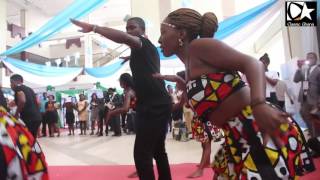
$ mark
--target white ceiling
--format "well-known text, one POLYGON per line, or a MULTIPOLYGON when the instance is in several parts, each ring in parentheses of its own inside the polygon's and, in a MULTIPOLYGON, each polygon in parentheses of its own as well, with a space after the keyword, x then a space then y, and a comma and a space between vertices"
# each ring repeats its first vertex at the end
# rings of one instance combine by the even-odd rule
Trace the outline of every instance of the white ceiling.
MULTIPOLYGON (((20 24, 20 10, 25 9, 28 11, 36 11, 48 18, 55 16, 60 12, 71 4, 74 0, 7 0, 7 20, 12 23, 20 24)), ((130 0, 110 0, 101 7, 96 10, 90 14, 90 21, 95 23, 102 24, 113 24, 116 22, 122 21, 126 14, 131 14, 131 5, 130 0)))
POLYGON ((8 16, 16 15, 20 15, 19 14, 20 9, 25 9, 31 11, 35 11, 33 10, 39 11, 45 15, 48 16, 53 16, 59 12, 64 8, 71 4, 73 0, 53 0, 55 1, 49 0, 7 0, 7 12, 8 16))

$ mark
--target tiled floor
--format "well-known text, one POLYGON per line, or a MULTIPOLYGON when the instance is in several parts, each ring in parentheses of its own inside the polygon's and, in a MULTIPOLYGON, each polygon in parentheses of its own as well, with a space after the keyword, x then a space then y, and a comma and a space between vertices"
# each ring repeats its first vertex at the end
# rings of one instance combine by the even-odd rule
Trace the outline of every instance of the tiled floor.
MULTIPOLYGON (((135 135, 124 135, 120 137, 104 136, 100 137, 87 135, 81 137, 77 131, 74 136, 67 136, 66 132, 59 137, 50 138, 46 137, 38 139, 45 154, 48 165, 123 165, 129 165, 134 164, 133 157, 133 147, 135 135)), ((166 147, 170 164, 187 163, 197 163, 200 161, 202 149, 200 143, 193 140, 182 142, 174 140, 169 133, 166 142, 166 147)), ((218 147, 219 143, 212 143, 212 158, 218 147)))

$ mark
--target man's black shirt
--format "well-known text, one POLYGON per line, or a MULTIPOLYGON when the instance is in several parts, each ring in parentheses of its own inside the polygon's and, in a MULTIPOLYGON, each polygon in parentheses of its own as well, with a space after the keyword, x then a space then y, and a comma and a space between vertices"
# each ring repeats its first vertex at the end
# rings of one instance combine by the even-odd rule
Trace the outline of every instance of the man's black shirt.
POLYGON ((41 116, 37 102, 36 96, 33 90, 30 88, 24 85, 19 85, 21 86, 17 86, 14 91, 15 93, 15 102, 18 103, 18 99, 17 94, 20 90, 21 91, 25 94, 26 101, 24 106, 20 114, 21 119, 26 123, 27 123, 30 121, 41 121, 41 116))
POLYGON ((139 49, 132 49, 130 59, 130 66, 132 73, 135 86, 135 91, 137 98, 137 105, 158 105, 171 104, 171 100, 169 95, 165 87, 165 84, 163 80, 157 79, 151 76, 156 73, 160 73, 160 62, 159 55, 155 46, 147 39, 141 36, 140 35, 140 39, 142 43, 142 47, 139 49))

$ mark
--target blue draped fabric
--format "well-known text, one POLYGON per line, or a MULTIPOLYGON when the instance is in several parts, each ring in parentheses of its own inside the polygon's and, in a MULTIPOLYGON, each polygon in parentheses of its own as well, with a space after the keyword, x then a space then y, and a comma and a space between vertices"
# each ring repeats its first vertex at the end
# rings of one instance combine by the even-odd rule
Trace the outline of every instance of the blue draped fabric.
MULTIPOLYGON (((250 22, 252 20, 262 13, 264 12, 274 4, 278 1, 276 0, 270 0, 249 10, 242 13, 238 15, 233 16, 219 23, 219 27, 217 32, 215 34, 215 39, 221 40, 227 37, 236 31, 240 29, 250 22)), ((175 59, 178 57, 176 56, 165 57, 161 51, 160 47, 157 47, 158 52, 160 56, 160 59, 163 60, 175 59)))
MULTIPOLYGON (((27 72, 31 74, 43 77, 59 77, 77 73, 78 72, 84 68, 73 67, 56 67, 43 65, 39 64, 31 63, 16 59, 10 58, 6 58, 2 60, 6 63, 8 63, 16 68, 17 68, 22 71, 27 72)), ((123 61, 119 59, 115 60, 112 61, 116 63, 114 63, 101 67, 89 68, 85 68, 84 67, 85 72, 94 77, 99 78, 104 78, 112 75, 116 72, 122 67, 122 63, 123 61)))
POLYGON ((270 0, 249 10, 242 13, 238 15, 232 16, 232 17, 225 20, 220 23, 219 22, 219 26, 218 30, 215 35, 215 39, 217 39, 221 40, 225 38, 243 27, 259 15, 264 12, 274 4, 278 1, 276 0, 270 0))
POLYGON ((51 77, 64 76, 66 75, 75 73, 82 69, 83 68, 64 67, 54 67, 38 64, 26 62, 24 61, 11 58, 6 58, 2 61, 9 63, 19 69, 29 73, 43 77, 51 77))
POLYGON ((119 70, 122 66, 122 64, 120 64, 124 61, 120 60, 112 60, 114 61, 118 61, 114 63, 106 66, 101 67, 89 68, 85 68, 85 72, 94 77, 99 78, 104 78, 112 75, 119 70))
POLYGON ((62 29, 71 24, 70 19, 70 18, 77 19, 86 15, 98 7, 106 2, 106 0, 75 0, 70 6, 65 9, 59 14, 50 20, 43 26, 38 30, 23 40, 18 43, 14 46, 6 51, 1 53, 1 56, 6 56, 12 54, 18 53, 24 51, 24 50, 40 43, 46 40, 50 37, 57 33, 62 29))
POLYGON ((168 57, 164 56, 162 52, 161 53, 161 48, 159 47, 157 47, 157 50, 160 57, 160 60, 167 60, 179 58, 175 55, 173 55, 168 57))
MULTIPOLYGON (((69 24, 70 24, 69 18, 78 18, 86 14, 93 9, 99 5, 100 5, 107 0, 77 0, 69 7, 60 14, 51 20, 37 31, 1 55, 6 55, 16 53, 25 50, 33 45, 41 42, 58 31, 59 30, 69 24)), ((265 11, 274 4, 278 0, 270 0, 265 3, 240 14, 232 17, 223 21, 219 23, 219 27, 218 31, 215 36, 216 39, 222 39, 230 35, 244 26, 257 16, 265 11)), ((50 67, 42 65, 24 62, 24 61, 7 58, 4 61, 11 64, 15 67, 38 76, 47 77, 61 76, 77 72, 80 68, 64 68, 50 67)), ((92 76, 97 78, 101 78, 109 76, 113 74, 117 71, 122 67, 120 60, 115 63, 103 67, 93 68, 85 68, 85 72, 92 76)), ((174 59, 177 58, 176 56, 164 57, 159 47, 157 49, 159 53, 161 61, 162 60, 174 59)))

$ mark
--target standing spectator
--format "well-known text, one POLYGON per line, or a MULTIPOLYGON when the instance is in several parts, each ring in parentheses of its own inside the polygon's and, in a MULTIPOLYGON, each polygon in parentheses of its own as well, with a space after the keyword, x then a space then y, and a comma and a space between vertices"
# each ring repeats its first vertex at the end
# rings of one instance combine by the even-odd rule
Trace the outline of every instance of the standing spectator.
MULTIPOLYGON (((173 131, 172 130, 172 122, 173 118, 175 120, 179 120, 180 114, 180 109, 182 108, 178 108, 177 110, 172 112, 171 117, 168 122, 169 128, 169 132, 173 131)), ((176 94, 175 94, 173 89, 171 85, 167 85, 167 90, 170 96, 171 96, 172 104, 174 104, 178 102, 178 99, 176 94)))
POLYGON ((74 135, 74 126, 75 120, 74 109, 76 108, 74 103, 72 102, 71 97, 68 98, 71 98, 67 100, 63 105, 64 108, 66 108, 66 115, 65 113, 66 120, 67 126, 68 124, 69 134, 67 135, 74 135))
MULTIPOLYGON (((97 136, 103 136, 103 125, 105 121, 105 118, 109 110, 109 107, 107 105, 110 101, 110 99, 108 91, 103 91, 103 97, 100 101, 99 99, 99 120, 98 127, 99 135, 97 136)), ((105 135, 108 136, 108 134, 109 124, 105 124, 105 135)))
POLYGON ((275 86, 277 101, 278 99, 278 104, 285 112, 285 94, 287 95, 290 100, 290 103, 293 104, 294 104, 294 102, 292 97, 288 90, 288 88, 285 81, 279 79, 277 82, 276 86, 275 86))
POLYGON ((90 108, 91 112, 90 111, 91 115, 90 117, 91 125, 91 131, 90 135, 94 135, 95 126, 98 119, 98 115, 99 111, 98 106, 98 100, 96 92, 95 94, 94 92, 91 96, 90 108))
POLYGON ((268 67, 270 63, 270 61, 269 57, 267 53, 265 53, 259 60, 262 62, 265 68, 266 86, 266 100, 274 104, 278 104, 275 87, 279 78, 277 72, 269 70, 268 67))
POLYGON ((188 134, 192 133, 192 129, 191 125, 194 114, 191 108, 188 104, 189 103, 185 103, 183 107, 183 117, 186 124, 187 130, 188 130, 188 134))
POLYGON ((34 137, 35 139, 37 136, 37 132, 41 122, 41 114, 39 110, 39 107, 37 103, 37 99, 35 94, 33 90, 23 84, 23 78, 21 75, 15 74, 10 77, 11 88, 15 93, 15 104, 17 105, 17 109, 15 115, 16 118, 21 118, 26 125, 26 126, 34 137))
POLYGON ((45 119, 46 119, 49 126, 49 133, 50 137, 54 137, 54 133, 57 132, 58 134, 58 138, 60 135, 60 131, 58 125, 57 126, 58 120, 58 114, 57 110, 55 106, 54 96, 53 95, 49 95, 48 98, 49 99, 45 106, 46 111, 45 114, 45 119))
POLYGON ((301 82, 301 85, 298 100, 301 104, 300 112, 303 119, 305 121, 310 133, 311 137, 314 138, 320 136, 320 130, 314 127, 313 119, 312 116, 311 111, 317 108, 320 102, 320 68, 317 64, 317 55, 313 52, 308 52, 307 56, 305 61, 298 61, 297 65, 298 67, 294 77, 294 82, 301 82))
POLYGON ((75 116, 75 128, 78 128, 79 126, 78 112, 77 108, 77 104, 78 102, 76 97, 74 95, 71 99, 71 101, 75 106, 74 112, 75 116))
POLYGON ((98 101, 98 128, 97 135, 99 136, 103 136, 103 124, 105 116, 106 107, 105 106, 105 98, 99 98, 98 101))
POLYGON ((65 120, 65 109, 63 108, 63 104, 65 104, 66 100, 66 98, 62 98, 60 103, 58 102, 56 103, 56 107, 58 114, 58 127, 61 128, 65 128, 66 123, 65 120))
POLYGON ((88 116, 88 110, 87 112, 88 103, 85 99, 85 98, 84 94, 80 94, 79 97, 80 99, 78 103, 77 103, 78 119, 79 117, 80 127, 80 131, 81 131, 80 135, 86 135, 87 124, 88 116))
POLYGON ((47 93, 45 92, 43 92, 42 97, 40 100, 40 112, 42 116, 42 136, 45 137, 47 136, 47 124, 48 124, 45 118, 45 114, 46 110, 45 106, 48 101, 47 97, 47 93))
MULTIPOLYGON (((192 122, 194 114, 193 110, 192 109, 189 104, 185 102, 183 105, 181 112, 182 110, 182 118, 184 119, 188 133, 188 135, 192 133, 192 122)), ((178 76, 183 79, 185 79, 185 71, 179 71, 181 72, 177 72, 177 76, 178 76)), ((182 98, 186 98, 184 96, 186 95, 182 94, 181 95, 180 101, 187 101, 182 99, 182 98)), ((179 90, 178 86, 177 89, 178 90, 179 90)))
MULTIPOLYGON (((111 111, 122 106, 123 102, 122 103, 121 97, 117 92, 116 94, 116 89, 112 88, 109 88, 108 90, 108 94, 107 107, 108 109, 106 115, 107 117, 110 110, 111 111)), ((110 122, 109 124, 109 120, 105 119, 106 123, 106 134, 108 134, 108 124, 112 125, 111 126, 111 128, 114 132, 113 136, 121 136, 120 116, 120 115, 121 114, 118 114, 111 116, 110 122)))

